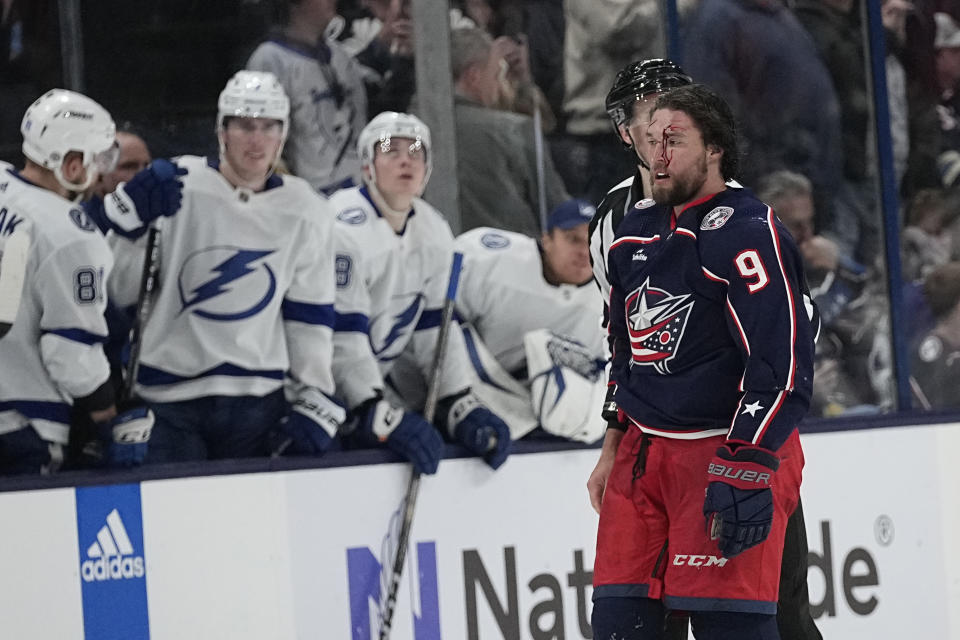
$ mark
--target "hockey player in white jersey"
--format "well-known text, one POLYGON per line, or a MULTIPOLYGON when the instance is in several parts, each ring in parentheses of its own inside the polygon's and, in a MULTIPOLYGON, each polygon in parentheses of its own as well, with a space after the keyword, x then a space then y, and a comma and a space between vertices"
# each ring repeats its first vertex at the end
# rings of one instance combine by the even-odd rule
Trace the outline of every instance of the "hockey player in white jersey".
MULTIPOLYGON (((240 71, 229 80, 218 101, 217 132, 220 148, 219 158, 180 157, 176 164, 187 169, 181 210, 161 226, 159 281, 151 311, 143 328, 136 392, 157 414, 146 463, 264 455, 275 446, 274 434, 278 424, 288 453, 319 454, 330 448, 345 411, 331 398, 334 388, 331 370, 334 285, 332 215, 324 202, 303 179, 274 173, 289 127, 289 100, 275 77, 267 72, 240 71)), ((115 247, 118 269, 110 290, 119 305, 131 305, 136 297, 144 244, 117 237, 115 247)))
POLYGON ((104 287, 113 263, 106 241, 91 219, 73 201, 96 179, 98 172, 109 171, 116 159, 115 125, 106 109, 84 95, 56 88, 42 95, 26 110, 21 127, 26 165, 21 172, 7 165, 0 172, 0 234, 8 244, 21 234, 29 236, 20 304, 9 334, 0 343, 0 473, 46 473, 59 468, 69 436, 71 407, 88 414, 102 429, 111 461, 118 464, 134 462, 142 451, 141 443, 149 434, 152 417, 140 407, 117 415, 107 360, 101 347, 107 333, 103 315, 106 299, 104 287))
POLYGON ((471 230, 456 238, 456 248, 464 254, 464 266, 456 308, 464 328, 464 334, 471 362, 480 380, 474 391, 509 423, 514 440, 532 432, 593 443, 602 437, 607 423, 593 410, 606 393, 605 360, 601 322, 602 299, 592 281, 588 250, 588 224, 596 209, 584 200, 568 200, 547 216, 547 230, 539 241, 522 234, 484 227, 471 230))
MULTIPOLYGON (((358 146, 364 173, 364 186, 339 191, 329 199, 337 215, 337 282, 334 372, 338 391, 357 420, 356 437, 367 443, 384 442, 412 461, 421 473, 434 473, 442 453, 442 440, 432 425, 408 407, 397 407, 384 398, 385 380, 395 360, 406 351, 426 378, 431 366, 453 249, 453 237, 448 225, 439 212, 419 198, 429 178, 432 163, 429 128, 413 115, 386 111, 376 117, 361 131, 358 146)), ((508 426, 480 402, 469 389, 473 380, 459 327, 452 326, 442 367, 436 423, 439 428, 497 469, 505 460, 511 447, 508 426)))

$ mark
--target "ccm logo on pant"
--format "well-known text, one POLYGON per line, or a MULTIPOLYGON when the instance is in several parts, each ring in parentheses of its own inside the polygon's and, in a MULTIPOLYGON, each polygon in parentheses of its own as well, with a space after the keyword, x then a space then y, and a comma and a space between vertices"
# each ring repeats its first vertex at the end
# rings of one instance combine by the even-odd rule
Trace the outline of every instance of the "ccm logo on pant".
POLYGON ((728 559, 724 557, 720 557, 703 555, 694 555, 676 554, 673 561, 673 565, 680 566, 708 567, 713 566, 723 567, 727 563, 728 559))

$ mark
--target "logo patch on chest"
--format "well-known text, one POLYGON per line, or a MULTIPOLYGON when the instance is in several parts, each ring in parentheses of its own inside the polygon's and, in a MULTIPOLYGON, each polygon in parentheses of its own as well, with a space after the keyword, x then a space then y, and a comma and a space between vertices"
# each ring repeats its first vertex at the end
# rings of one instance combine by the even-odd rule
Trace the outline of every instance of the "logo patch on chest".
POLYGON ((722 206, 715 208, 708 213, 703 219, 700 226, 700 230, 713 230, 718 229, 723 226, 734 213, 734 209, 722 206))
POLYGON ((694 303, 689 294, 672 295, 667 291, 650 286, 649 279, 625 298, 626 317, 631 350, 631 365, 653 366, 659 374, 670 374, 669 363, 676 355, 691 311, 694 303))

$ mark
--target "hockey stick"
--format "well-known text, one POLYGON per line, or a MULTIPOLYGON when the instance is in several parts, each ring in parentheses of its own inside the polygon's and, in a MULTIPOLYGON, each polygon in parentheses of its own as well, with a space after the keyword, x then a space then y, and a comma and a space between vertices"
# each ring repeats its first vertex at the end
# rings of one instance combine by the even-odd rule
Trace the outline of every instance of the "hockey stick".
MULTIPOLYGON (((413 468, 404 499, 402 522, 398 539, 398 546, 394 560, 381 620, 379 640, 388 640, 401 577, 403 571, 415 507, 419 489, 421 474, 413 468)), ((453 258, 445 301, 434 354, 423 415, 428 422, 432 423, 439 398, 440 375, 450 326, 453 315, 463 258, 463 254, 455 251, 453 258)))
POLYGON ((537 187, 538 209, 541 233, 545 232, 547 228, 547 215, 544 155, 544 144, 542 128, 542 118, 540 110, 539 95, 536 89, 533 93, 533 121, 537 187))
POLYGON ((17 229, 8 236, 0 254, 0 339, 4 336, 12 327, 18 313, 25 277, 31 239, 29 228, 23 227, 17 229))
POLYGON ((137 375, 139 369, 143 327, 149 314, 153 293, 157 283, 159 267, 160 232, 158 223, 150 227, 148 231, 143 267, 133 323, 129 334, 130 352, 126 373, 119 399, 124 402, 132 399, 137 375))

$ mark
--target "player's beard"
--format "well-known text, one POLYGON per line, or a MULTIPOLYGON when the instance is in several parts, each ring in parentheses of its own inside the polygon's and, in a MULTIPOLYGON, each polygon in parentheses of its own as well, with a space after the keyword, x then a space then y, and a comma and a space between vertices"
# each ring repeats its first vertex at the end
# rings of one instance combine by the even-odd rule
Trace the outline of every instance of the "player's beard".
POLYGON ((655 171, 651 171, 650 175, 651 189, 651 195, 656 203, 668 206, 677 206, 693 200, 707 179, 707 163, 705 157, 701 157, 695 166, 690 169, 685 175, 679 175, 671 174, 671 182, 669 186, 655 185, 655 171))

